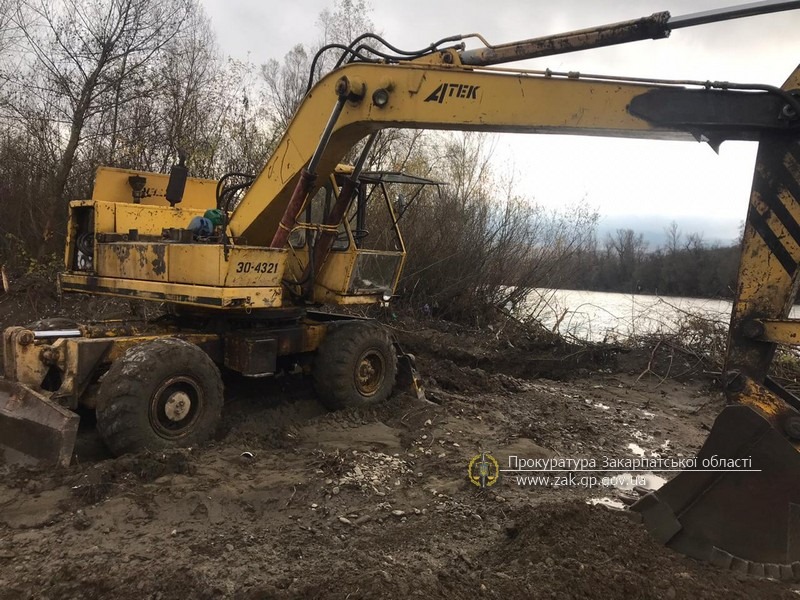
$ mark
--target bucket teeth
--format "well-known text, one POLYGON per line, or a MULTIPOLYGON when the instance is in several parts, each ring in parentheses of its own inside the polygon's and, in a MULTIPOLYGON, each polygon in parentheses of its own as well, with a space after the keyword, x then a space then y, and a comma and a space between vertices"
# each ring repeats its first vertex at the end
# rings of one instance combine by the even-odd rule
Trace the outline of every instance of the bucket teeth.
POLYGON ((715 547, 713 548, 710 560, 711 563, 719 567, 726 569, 730 569, 733 561, 735 557, 729 553, 725 551, 715 547))

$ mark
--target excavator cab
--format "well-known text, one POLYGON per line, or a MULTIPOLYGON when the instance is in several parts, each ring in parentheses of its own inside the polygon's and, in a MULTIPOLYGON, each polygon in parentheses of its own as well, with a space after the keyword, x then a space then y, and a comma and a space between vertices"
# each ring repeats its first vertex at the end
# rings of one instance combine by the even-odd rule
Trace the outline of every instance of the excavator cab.
POLYGON ((373 298, 378 295, 383 299, 391 297, 398 284, 405 261, 406 249, 400 226, 401 215, 429 188, 439 189, 441 182, 400 172, 382 171, 362 172, 346 213, 334 228, 335 234, 329 252, 322 265, 309 264, 309 256, 313 262, 317 243, 352 169, 340 165, 335 172, 307 201, 288 240, 291 254, 286 282, 292 292, 314 303, 341 304, 360 303, 364 297, 373 298))

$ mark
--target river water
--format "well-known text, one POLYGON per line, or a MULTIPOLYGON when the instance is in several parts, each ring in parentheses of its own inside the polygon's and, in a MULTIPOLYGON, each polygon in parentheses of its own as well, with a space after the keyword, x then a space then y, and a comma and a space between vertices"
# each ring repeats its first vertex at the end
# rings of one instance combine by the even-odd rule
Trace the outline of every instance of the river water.
MULTIPOLYGON (((540 288, 532 291, 522 310, 538 319, 549 329, 557 329, 563 336, 590 341, 622 341, 633 336, 656 333, 676 333, 688 319, 697 317, 725 325, 729 323, 732 306, 731 301, 680 297, 666 297, 649 295, 550 289, 540 288)), ((800 307, 794 306, 790 314, 791 318, 800 318, 800 307)))

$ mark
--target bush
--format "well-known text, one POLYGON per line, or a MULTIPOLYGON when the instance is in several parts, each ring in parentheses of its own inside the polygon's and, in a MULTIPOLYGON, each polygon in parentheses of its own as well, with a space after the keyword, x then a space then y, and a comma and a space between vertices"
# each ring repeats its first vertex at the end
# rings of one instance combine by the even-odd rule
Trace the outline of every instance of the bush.
POLYGON ((529 199, 513 194, 513 182, 502 183, 492 174, 488 161, 491 154, 485 149, 486 135, 461 134, 447 138, 440 146, 444 151, 445 163, 441 171, 434 170, 432 175, 446 182, 438 194, 431 188, 406 212, 401 224, 409 255, 400 288, 401 299, 415 308, 427 306, 431 312, 445 318, 470 321, 483 319, 497 308, 514 306, 526 298, 532 288, 558 285, 568 258, 583 250, 593 238, 597 215, 585 206, 568 207, 562 212, 548 211, 529 199))

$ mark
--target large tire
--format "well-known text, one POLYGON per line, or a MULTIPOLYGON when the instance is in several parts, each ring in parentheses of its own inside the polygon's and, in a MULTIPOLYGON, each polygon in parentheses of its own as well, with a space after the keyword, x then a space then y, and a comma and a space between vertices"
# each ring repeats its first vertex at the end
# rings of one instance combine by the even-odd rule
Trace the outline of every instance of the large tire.
POLYGON ((317 351, 312 372, 316 390, 323 404, 332 410, 381 402, 389 396, 393 389, 397 372, 397 357, 387 333, 376 323, 368 321, 348 321, 330 325, 325 337, 317 351))
POLYGON ((223 386, 219 370, 205 352, 195 345, 176 338, 162 338, 131 347, 113 364, 102 381, 98 394, 97 429, 110 450, 116 455, 147 450, 154 451, 197 445, 207 440, 214 434, 220 419, 223 402, 223 386))

